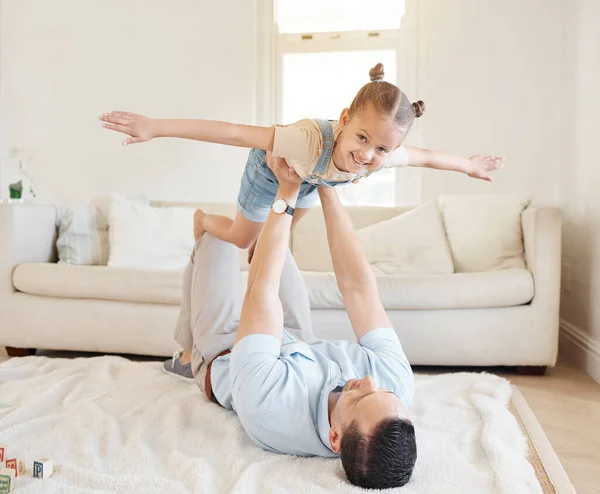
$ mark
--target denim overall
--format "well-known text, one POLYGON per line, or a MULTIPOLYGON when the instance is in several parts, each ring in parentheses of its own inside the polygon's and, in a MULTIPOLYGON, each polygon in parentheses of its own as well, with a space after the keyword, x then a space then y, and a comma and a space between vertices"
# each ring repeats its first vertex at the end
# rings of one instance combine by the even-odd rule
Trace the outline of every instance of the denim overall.
MULTIPOLYGON (((254 222, 265 222, 278 189, 278 181, 274 174, 268 166, 266 160, 266 151, 254 148, 250 151, 243 176, 237 202, 238 211, 246 218, 254 222)), ((330 122, 326 120, 314 120, 318 123, 323 139, 323 149, 313 173, 301 183, 299 194, 295 208, 311 208, 317 203, 318 199, 317 187, 321 186, 334 187, 347 184, 361 178, 361 175, 356 175, 353 179, 341 182, 329 182, 322 179, 332 155, 334 144, 334 135, 333 128, 330 122)))

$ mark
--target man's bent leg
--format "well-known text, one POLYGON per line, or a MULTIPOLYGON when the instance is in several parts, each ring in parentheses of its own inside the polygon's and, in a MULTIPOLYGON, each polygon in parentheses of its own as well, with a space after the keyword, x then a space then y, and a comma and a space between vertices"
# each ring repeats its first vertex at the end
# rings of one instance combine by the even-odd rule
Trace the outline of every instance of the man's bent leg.
POLYGON ((199 383, 203 389, 203 379, 198 375, 203 362, 211 362, 219 353, 232 347, 239 324, 242 299, 238 248, 232 244, 219 240, 206 233, 196 243, 192 256, 192 273, 190 283, 190 323, 192 339, 192 368, 199 383))
POLYGON ((193 344, 193 340, 191 330, 191 291, 193 268, 193 253, 183 273, 182 289, 183 289, 180 311, 174 332, 174 340, 180 345, 182 349, 191 351, 193 344))

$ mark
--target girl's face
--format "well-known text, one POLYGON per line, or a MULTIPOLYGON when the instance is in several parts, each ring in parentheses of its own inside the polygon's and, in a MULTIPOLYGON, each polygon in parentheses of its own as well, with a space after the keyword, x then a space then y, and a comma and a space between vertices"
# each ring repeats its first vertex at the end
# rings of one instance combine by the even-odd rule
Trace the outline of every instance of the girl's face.
POLYGON ((375 110, 372 104, 368 104, 364 109, 356 114, 351 119, 348 109, 344 109, 340 117, 339 123, 343 130, 336 141, 333 156, 336 167, 342 171, 360 174, 364 173, 373 168, 378 168, 386 161, 393 151, 401 145, 404 139, 404 132, 394 121, 392 116, 383 116, 375 110))

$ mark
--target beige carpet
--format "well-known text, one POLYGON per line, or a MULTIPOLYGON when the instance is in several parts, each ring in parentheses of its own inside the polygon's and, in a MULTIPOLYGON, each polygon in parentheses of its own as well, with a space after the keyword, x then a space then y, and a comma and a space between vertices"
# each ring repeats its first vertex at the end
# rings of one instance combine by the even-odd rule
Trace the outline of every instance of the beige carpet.
POLYGON ((527 439, 529 454, 529 461, 533 467, 536 475, 544 494, 570 494, 576 492, 536 418, 523 396, 517 387, 513 386, 513 393, 509 405, 509 409, 516 419, 527 439))

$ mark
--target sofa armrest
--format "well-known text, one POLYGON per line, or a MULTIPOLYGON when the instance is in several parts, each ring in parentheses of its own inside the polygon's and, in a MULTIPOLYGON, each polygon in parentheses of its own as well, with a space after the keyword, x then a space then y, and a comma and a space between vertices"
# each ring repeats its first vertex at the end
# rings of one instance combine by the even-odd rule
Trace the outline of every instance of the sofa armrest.
POLYGON ((552 301, 554 306, 558 306, 560 291, 561 259, 561 213, 559 209, 554 207, 529 207, 522 214, 522 226, 524 241, 525 256, 527 267, 533 275, 535 286, 534 303, 538 298, 543 298, 545 303, 552 301))
POLYGON ((49 205, 1 203, 0 208, 0 295, 15 291, 12 281, 12 275, 15 265, 31 262, 57 262, 56 245, 57 230, 56 223, 56 206, 49 205))
POLYGON ((555 363, 558 351, 561 265, 561 247, 562 243, 561 234, 561 213, 559 209, 554 207, 532 207, 525 210, 522 215, 522 226, 527 267, 532 274, 534 282, 534 296, 531 304, 535 320, 531 323, 543 333, 537 336, 539 343, 546 346, 548 354, 548 362, 555 363))

